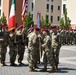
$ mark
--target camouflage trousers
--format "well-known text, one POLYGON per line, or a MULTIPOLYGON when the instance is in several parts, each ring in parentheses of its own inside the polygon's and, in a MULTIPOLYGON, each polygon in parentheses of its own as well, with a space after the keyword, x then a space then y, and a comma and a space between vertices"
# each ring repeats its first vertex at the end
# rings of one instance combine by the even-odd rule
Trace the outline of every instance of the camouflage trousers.
POLYGON ((10 57, 10 63, 13 64, 15 62, 17 53, 17 48, 15 47, 13 48, 8 48, 10 49, 9 53, 10 57))
POLYGON ((32 49, 30 50, 29 48, 28 53, 28 60, 27 58, 29 65, 29 67, 34 67, 37 61, 38 61, 37 54, 35 51, 37 49, 32 49))
POLYGON ((45 51, 44 53, 43 64, 44 62, 44 67, 47 67, 48 62, 49 63, 51 67, 52 66, 55 66, 55 63, 54 63, 52 51, 45 51))
POLYGON ((60 47, 56 47, 58 48, 52 48, 53 52, 53 57, 56 67, 59 63, 59 57, 60 47))
POLYGON ((4 63, 5 61, 7 49, 7 46, 2 46, 1 53, 1 63, 4 63))
POLYGON ((18 61, 19 63, 22 62, 23 58, 24 58, 25 46, 26 45, 18 45, 18 61))

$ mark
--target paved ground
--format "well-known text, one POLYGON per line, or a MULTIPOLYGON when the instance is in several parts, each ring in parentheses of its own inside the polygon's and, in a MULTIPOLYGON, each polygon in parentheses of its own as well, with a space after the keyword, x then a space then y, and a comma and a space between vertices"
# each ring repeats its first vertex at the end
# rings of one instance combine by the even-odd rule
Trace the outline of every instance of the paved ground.
MULTIPOLYGON (((62 74, 69 75, 76 75, 76 46, 63 46, 62 48, 61 46, 60 57, 60 61, 59 68, 57 72, 51 73, 49 72, 50 68, 49 70, 50 66, 48 64, 48 72, 40 72, 40 69, 44 67, 43 66, 42 64, 37 66, 39 66, 39 68, 38 70, 37 68, 38 72, 29 72, 28 69, 27 55, 27 49, 25 52, 23 63, 26 63, 22 66, 17 66, 15 67, 9 66, 9 55, 8 54, 9 48, 7 52, 6 63, 8 66, 0 67, 0 75, 64 75, 62 74)), ((17 59, 16 62, 18 65, 17 59)))

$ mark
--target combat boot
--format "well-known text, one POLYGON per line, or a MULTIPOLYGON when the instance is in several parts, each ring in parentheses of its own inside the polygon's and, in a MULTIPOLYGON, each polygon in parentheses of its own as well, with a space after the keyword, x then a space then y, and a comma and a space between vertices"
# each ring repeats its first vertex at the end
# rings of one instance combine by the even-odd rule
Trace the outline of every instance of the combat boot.
POLYGON ((4 61, 1 61, 2 66, 7 66, 4 61))
POLYGON ((41 70, 39 71, 46 72, 47 71, 47 67, 45 67, 41 70))
POLYGON ((56 67, 54 66, 53 67, 52 65, 51 72, 55 72, 56 71, 56 67))
POLYGON ((58 65, 56 65, 56 70, 58 70, 58 65))
POLYGON ((29 67, 29 72, 33 72, 36 71, 33 67, 29 67))
POLYGON ((39 70, 42 72, 46 72, 48 70, 45 68, 41 69, 43 70, 39 70))
POLYGON ((34 68, 39 68, 36 63, 34 66, 34 68))

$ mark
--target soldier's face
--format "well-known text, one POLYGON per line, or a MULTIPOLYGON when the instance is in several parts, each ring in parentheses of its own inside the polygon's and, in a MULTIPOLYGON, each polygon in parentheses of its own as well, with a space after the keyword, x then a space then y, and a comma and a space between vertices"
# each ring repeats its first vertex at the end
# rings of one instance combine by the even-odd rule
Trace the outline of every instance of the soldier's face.
POLYGON ((38 33, 38 31, 34 29, 34 31, 37 35, 38 33))
POLYGON ((43 31, 43 32, 44 37, 47 33, 46 31, 43 31))

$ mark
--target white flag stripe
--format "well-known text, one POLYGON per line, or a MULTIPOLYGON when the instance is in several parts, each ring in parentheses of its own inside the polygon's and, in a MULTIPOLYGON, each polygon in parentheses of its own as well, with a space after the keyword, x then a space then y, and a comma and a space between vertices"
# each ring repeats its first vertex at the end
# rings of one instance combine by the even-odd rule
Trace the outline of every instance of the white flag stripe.
POLYGON ((9 18, 15 15, 15 5, 14 3, 11 7, 10 13, 10 17, 9 18))

